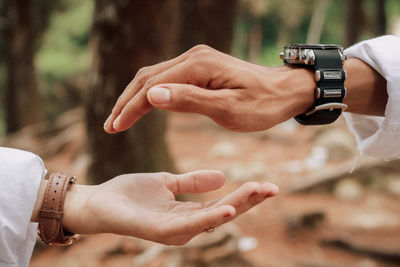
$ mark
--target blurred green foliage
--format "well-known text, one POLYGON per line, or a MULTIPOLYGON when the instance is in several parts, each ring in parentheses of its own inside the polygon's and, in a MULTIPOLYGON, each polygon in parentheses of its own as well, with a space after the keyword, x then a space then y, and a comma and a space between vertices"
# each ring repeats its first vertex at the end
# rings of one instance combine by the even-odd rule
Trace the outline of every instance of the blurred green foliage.
MULTIPOLYGON (((241 0, 242 4, 240 14, 238 18, 233 53, 237 56, 243 59, 248 60, 247 42, 248 34, 254 22, 254 17, 260 16, 260 20, 262 25, 262 49, 260 57, 255 63, 270 66, 281 65, 279 54, 284 43, 305 43, 316 1, 314 0, 241 0)), ((330 0, 326 13, 325 21, 322 29, 320 43, 326 43, 343 44, 345 40, 346 20, 346 15, 349 1, 345 0, 330 0)), ((362 31, 359 37, 359 41, 375 37, 376 19, 376 0, 363 0, 362 4, 364 19, 364 23, 362 31)), ((385 7, 388 30, 390 30, 391 26, 396 20, 400 19, 400 0, 386 0, 385 7)))
POLYGON ((51 20, 50 26, 44 38, 42 46, 37 56, 37 65, 40 77, 43 85, 42 88, 45 94, 49 94, 56 83, 65 80, 70 79, 77 75, 81 75, 82 73, 86 73, 89 65, 89 58, 88 44, 90 27, 94 5, 93 1, 67 0, 63 0, 62 7, 53 16, 51 20))

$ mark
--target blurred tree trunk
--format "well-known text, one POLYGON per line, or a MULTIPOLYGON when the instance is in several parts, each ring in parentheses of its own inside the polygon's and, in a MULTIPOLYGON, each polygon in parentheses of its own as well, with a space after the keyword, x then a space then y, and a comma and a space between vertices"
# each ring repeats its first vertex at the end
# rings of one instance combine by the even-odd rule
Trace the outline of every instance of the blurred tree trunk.
POLYGON ((327 11, 330 1, 328 0, 318 0, 318 1, 315 6, 312 16, 308 32, 307 34, 307 38, 306 43, 311 44, 315 44, 320 43, 320 39, 327 11))
POLYGON ((181 27, 179 43, 180 43, 180 53, 185 51, 198 44, 205 44, 225 53, 230 53, 231 51, 236 13, 238 5, 238 0, 181 0, 181 12, 182 16, 181 21, 181 27))
POLYGON ((245 11, 244 15, 247 22, 248 31, 247 36, 247 48, 248 60, 254 63, 258 63, 261 57, 263 48, 263 19, 268 11, 268 7, 269 5, 268 1, 260 0, 249 0, 245 1, 241 1, 242 7, 245 11))
POLYGON ((248 36, 249 60, 250 62, 257 63, 260 59, 262 52, 262 33, 263 35, 262 21, 260 17, 254 17, 250 19, 250 27, 248 36))
POLYGON ((362 26, 364 23, 365 17, 364 19, 364 14, 362 8, 362 0, 349 0, 348 2, 348 6, 346 22, 345 39, 345 46, 347 47, 357 42, 359 36, 362 30, 362 26))
POLYGON ((33 1, 29 0, 5 0, 4 4, 5 14, 5 22, 4 35, 5 41, 4 54, 7 74, 6 75, 5 108, 7 133, 12 133, 27 125, 34 123, 40 120, 42 111, 35 66, 34 62, 35 46, 35 30, 33 20, 33 14, 32 10, 34 5, 33 1))
POLYGON ((385 6, 385 0, 376 0, 377 9, 376 10, 376 35, 378 36, 386 34, 386 29, 387 23, 386 19, 385 6))
POLYGON ((271 11, 276 13, 280 21, 278 31, 278 36, 276 44, 279 48, 286 44, 294 42, 298 42, 300 37, 296 36, 299 31, 301 24, 304 19, 304 17, 309 16, 309 12, 307 10, 309 9, 308 5, 305 5, 303 1, 284 0, 280 0, 275 3, 275 8, 271 11))
POLYGON ((118 97, 140 68, 169 58, 175 55, 177 15, 179 0, 126 0, 122 1, 96 0, 94 19, 91 40, 91 46, 93 58, 90 77, 89 93, 86 104, 87 108, 86 120, 88 131, 89 153, 90 151, 92 159, 88 175, 92 182, 100 183, 111 178, 116 175, 131 172, 168 171, 173 170, 173 165, 168 153, 164 135, 166 128, 166 114, 158 110, 154 110, 143 118, 128 131, 114 135, 106 134, 103 129, 103 125, 118 97))

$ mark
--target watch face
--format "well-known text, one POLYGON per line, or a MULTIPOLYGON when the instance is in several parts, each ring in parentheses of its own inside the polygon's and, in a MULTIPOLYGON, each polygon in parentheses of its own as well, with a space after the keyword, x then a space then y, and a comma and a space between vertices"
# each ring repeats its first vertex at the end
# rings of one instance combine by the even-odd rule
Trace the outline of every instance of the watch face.
POLYGON ((283 47, 286 49, 319 49, 324 50, 337 49, 341 50, 343 49, 341 46, 333 44, 290 44, 283 47))
POLYGON ((314 65, 315 61, 315 55, 314 50, 338 50, 343 62, 346 58, 343 52, 343 48, 341 46, 332 44, 292 44, 284 46, 284 50, 280 56, 285 63, 294 64, 310 65, 314 65))

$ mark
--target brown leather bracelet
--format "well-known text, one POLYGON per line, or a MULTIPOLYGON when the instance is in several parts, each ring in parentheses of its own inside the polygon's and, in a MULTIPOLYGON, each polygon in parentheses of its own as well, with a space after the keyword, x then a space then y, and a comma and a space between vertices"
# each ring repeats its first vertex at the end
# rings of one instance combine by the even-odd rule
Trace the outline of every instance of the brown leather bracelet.
POLYGON ((74 234, 64 230, 62 224, 64 204, 67 192, 72 186, 76 182, 76 178, 62 173, 55 173, 50 176, 45 192, 43 203, 41 210, 39 211, 38 222, 39 220, 38 232, 39 236, 44 243, 51 245, 69 245, 75 240, 79 238, 79 235, 74 234))

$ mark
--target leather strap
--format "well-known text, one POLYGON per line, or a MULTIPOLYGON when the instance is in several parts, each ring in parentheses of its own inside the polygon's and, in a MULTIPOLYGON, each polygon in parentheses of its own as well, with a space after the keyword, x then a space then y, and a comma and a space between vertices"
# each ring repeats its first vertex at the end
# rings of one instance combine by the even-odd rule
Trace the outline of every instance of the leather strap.
POLYGON ((315 66, 317 85, 317 94, 314 108, 309 112, 296 116, 295 119, 300 123, 304 125, 315 125, 328 124, 334 122, 341 115, 343 108, 344 110, 347 106, 341 102, 345 96, 345 91, 344 82, 346 75, 343 69, 341 56, 338 50, 334 49, 330 50, 317 49, 313 49, 315 56, 315 66))
POLYGON ((46 188, 42 207, 39 213, 39 221, 38 232, 39 236, 44 243, 49 244, 67 245, 72 243, 73 239, 77 239, 77 236, 63 229, 62 224, 64 204, 67 192, 75 182, 76 178, 66 174, 54 173, 50 177, 46 188))

